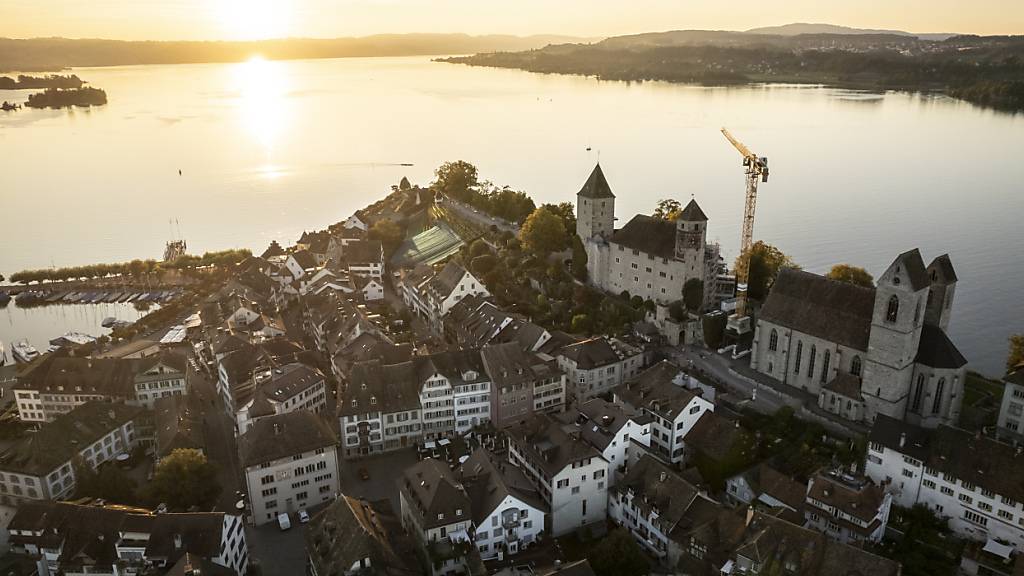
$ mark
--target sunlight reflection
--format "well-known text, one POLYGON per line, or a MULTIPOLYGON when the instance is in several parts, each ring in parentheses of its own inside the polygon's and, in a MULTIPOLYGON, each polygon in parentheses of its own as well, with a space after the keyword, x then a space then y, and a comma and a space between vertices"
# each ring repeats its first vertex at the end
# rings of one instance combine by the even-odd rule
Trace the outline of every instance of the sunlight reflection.
POLYGON ((287 95, 290 89, 291 82, 287 63, 266 60, 260 56, 254 56, 249 61, 233 66, 234 84, 233 88, 239 95, 238 108, 241 120, 253 137, 257 141, 268 151, 272 150, 290 121, 290 112, 287 101, 287 95))

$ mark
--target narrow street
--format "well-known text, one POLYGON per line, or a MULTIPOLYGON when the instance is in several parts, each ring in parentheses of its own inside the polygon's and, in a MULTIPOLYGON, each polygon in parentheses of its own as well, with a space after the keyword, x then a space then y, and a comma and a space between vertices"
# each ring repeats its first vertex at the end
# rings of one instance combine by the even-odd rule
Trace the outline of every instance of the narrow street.
POLYGON ((208 460, 218 466, 218 480, 223 489, 216 510, 228 512, 236 512, 235 503, 239 500, 238 491, 244 491, 244 482, 242 481, 233 423, 226 415, 221 400, 216 391, 216 382, 204 373, 196 370, 189 363, 189 377, 192 387, 191 394, 194 394, 201 409, 204 436, 206 440, 206 451, 208 460))

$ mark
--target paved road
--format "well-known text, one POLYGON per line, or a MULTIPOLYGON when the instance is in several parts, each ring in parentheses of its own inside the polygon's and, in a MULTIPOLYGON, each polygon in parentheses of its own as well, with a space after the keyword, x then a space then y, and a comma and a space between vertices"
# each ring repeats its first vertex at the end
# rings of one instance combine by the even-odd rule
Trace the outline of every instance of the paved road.
POLYGON ((459 215, 487 230, 493 225, 500 231, 507 231, 517 235, 519 231, 519 227, 514 224, 498 218, 493 217, 469 206, 445 196, 444 201, 444 206, 454 211, 459 215))
POLYGON ((721 383, 733 394, 746 399, 738 403, 742 406, 747 406, 759 412, 766 413, 773 413, 783 406, 792 405, 797 402, 776 395, 769 391, 760 389, 754 392, 755 386, 748 381, 739 377, 730 370, 733 361, 730 356, 718 354, 708 349, 691 346, 681 346, 670 351, 671 358, 681 366, 692 366, 714 376, 721 383))

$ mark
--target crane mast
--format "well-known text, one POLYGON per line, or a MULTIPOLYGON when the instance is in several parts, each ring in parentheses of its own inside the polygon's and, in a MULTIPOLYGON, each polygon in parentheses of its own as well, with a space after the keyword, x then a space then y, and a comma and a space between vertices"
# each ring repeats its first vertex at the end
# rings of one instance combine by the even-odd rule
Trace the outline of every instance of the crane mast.
MULTIPOLYGON (((726 129, 722 127, 721 132, 743 157, 742 164, 745 170, 746 188, 745 202, 741 236, 740 255, 749 254, 753 244, 753 232, 757 195, 758 182, 767 182, 769 172, 767 158, 758 156, 749 150, 743 143, 739 141, 726 129)), ((737 305, 735 313, 729 324, 741 333, 749 331, 749 321, 745 320, 747 316, 747 295, 745 287, 749 279, 749 264, 737 272, 736 278, 737 286, 737 305), (744 288, 740 289, 741 284, 744 288)))

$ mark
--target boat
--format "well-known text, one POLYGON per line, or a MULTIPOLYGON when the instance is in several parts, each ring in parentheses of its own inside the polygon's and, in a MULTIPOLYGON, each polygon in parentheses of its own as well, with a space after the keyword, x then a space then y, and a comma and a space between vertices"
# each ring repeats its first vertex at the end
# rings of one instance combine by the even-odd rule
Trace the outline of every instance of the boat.
POLYGON ((52 347, 60 348, 66 346, 78 346, 90 343, 95 342, 96 338, 87 334, 71 331, 70 331, 61 336, 48 341, 52 347))
POLYGON ((12 344, 12 354, 17 361, 26 363, 30 362, 39 356, 39 351, 26 341, 28 340, 22 340, 12 344))
POLYGON ((117 292, 112 294, 110 298, 109 297, 108 302, 114 303, 119 302, 123 295, 123 293, 121 292, 117 292))
POLYGON ((101 325, 101 326, 105 328, 109 328, 113 326, 117 320, 115 317, 107 317, 102 320, 101 325))
POLYGON ((4 291, 0 291, 0 307, 6 306, 11 299, 10 295, 4 291))

